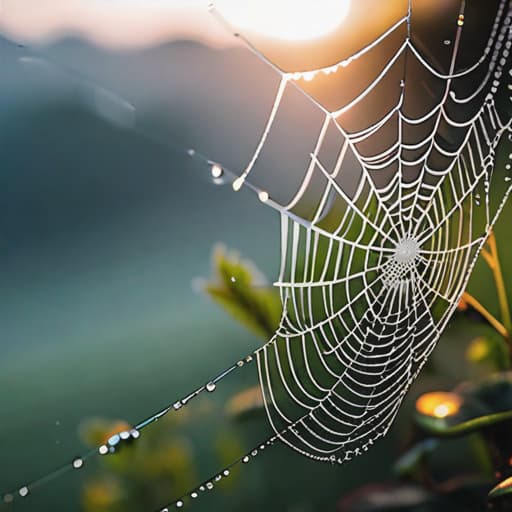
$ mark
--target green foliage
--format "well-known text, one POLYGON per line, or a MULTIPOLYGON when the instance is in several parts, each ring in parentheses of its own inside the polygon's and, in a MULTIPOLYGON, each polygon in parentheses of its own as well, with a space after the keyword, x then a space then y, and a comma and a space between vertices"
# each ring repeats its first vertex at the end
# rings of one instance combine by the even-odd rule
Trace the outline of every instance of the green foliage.
POLYGON ((417 469, 426 459, 431 452, 437 448, 439 441, 432 438, 426 438, 413 446, 398 458, 393 465, 393 469, 396 474, 400 476, 414 475, 417 469))
POLYGON ((214 277, 209 281, 200 284, 203 291, 228 312, 231 316, 257 335, 267 340, 274 334, 280 320, 282 308, 278 293, 275 289, 266 285, 260 273, 251 262, 240 259, 236 253, 228 253, 223 246, 219 245, 215 249, 213 255, 213 263, 214 277))
MULTIPOLYGON (((165 416, 150 429, 146 430, 137 442, 123 447, 117 453, 101 458, 101 474, 85 484, 82 494, 82 508, 87 512, 124 512, 156 509, 169 498, 193 486, 197 481, 197 464, 188 429, 191 418, 201 414, 201 407, 189 407, 178 414, 165 416)), ((277 291, 265 284, 263 276, 251 262, 241 259, 236 253, 228 252, 220 245, 213 251, 213 263, 214 275, 211 280, 200 283, 202 290, 231 315, 236 320, 265 341, 271 337, 278 326, 281 315, 281 303, 277 291)), ((80 432, 82 438, 89 446, 99 446, 114 434, 131 428, 124 420, 108 420, 100 418, 92 418, 83 422, 80 432)), ((236 419, 250 417, 255 413, 259 416, 264 406, 259 387, 253 387, 234 396, 223 410, 226 416, 236 419)), ((213 450, 219 466, 225 466, 238 457, 245 450, 242 442, 232 430, 229 434, 221 433, 216 434, 213 450)), ((226 487, 227 491, 237 482, 237 471, 233 473, 226 487)))
MULTIPOLYGON (((83 487, 82 504, 85 511, 104 512, 133 511, 149 507, 156 508, 167 500, 170 493, 191 485, 196 481, 197 475, 193 452, 188 437, 181 432, 180 421, 167 416, 153 429, 144 433, 136 442, 122 446, 116 453, 101 458, 101 473, 83 487)), ((84 440, 93 446, 103 443, 112 435, 126 429, 128 425, 122 421, 97 418, 86 420, 81 427, 81 433, 84 440)))
POLYGON ((465 354, 468 361, 475 364, 485 364, 496 370, 503 371, 509 368, 508 359, 508 352, 506 343, 504 343, 502 338, 495 333, 491 332, 489 335, 475 337, 470 343, 465 354))
MULTIPOLYGON (((195 444, 190 431, 193 424, 201 420, 203 416, 211 414, 214 405, 209 398, 190 405, 178 414, 167 415, 162 418, 149 429, 145 430, 137 441, 120 446, 116 453, 101 457, 99 461, 100 467, 92 479, 87 480, 82 489, 81 505, 84 512, 136 512, 142 510, 157 510, 174 495, 179 495, 195 485, 198 481, 200 461, 193 448, 195 444)), ((114 434, 131 428, 125 421, 100 418, 92 418, 84 421, 80 428, 81 438, 89 445, 95 447, 104 443, 114 434)), ((212 452, 216 465, 223 466, 244 451, 245 447, 236 433, 232 432, 227 436, 214 430, 216 441, 212 452)), ((229 489, 231 483, 219 487, 229 489)))
POLYGON ((421 427, 431 435, 440 437, 459 436, 464 436, 476 431, 480 431, 506 421, 512 420, 512 373, 498 373, 491 376, 479 382, 466 382, 456 388, 451 394, 457 397, 460 403, 456 412, 442 417, 437 417, 432 414, 426 414, 420 411, 416 412, 416 420, 421 427))

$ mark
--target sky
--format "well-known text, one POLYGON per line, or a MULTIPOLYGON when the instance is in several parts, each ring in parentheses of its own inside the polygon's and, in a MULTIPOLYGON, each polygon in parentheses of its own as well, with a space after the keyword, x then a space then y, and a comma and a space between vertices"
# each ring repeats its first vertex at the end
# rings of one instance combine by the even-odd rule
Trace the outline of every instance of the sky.
POLYGON ((177 38, 190 38, 216 45, 225 45, 236 44, 236 40, 226 31, 208 10, 209 0, 20 0, 0 0, 0 31, 19 41, 29 42, 49 40, 68 35, 78 35, 91 40, 98 44, 110 47, 134 47, 151 45, 177 38))
POLYGON ((237 45, 237 39, 233 37, 213 11, 222 16, 234 30, 247 34, 254 33, 278 41, 308 41, 321 39, 335 32, 354 9, 355 5, 349 0, 214 0, 122 0, 0 0, 0 31, 19 41, 29 42, 46 41, 64 36, 80 36, 100 45, 117 48, 148 46, 175 39, 193 39, 215 46, 237 45))

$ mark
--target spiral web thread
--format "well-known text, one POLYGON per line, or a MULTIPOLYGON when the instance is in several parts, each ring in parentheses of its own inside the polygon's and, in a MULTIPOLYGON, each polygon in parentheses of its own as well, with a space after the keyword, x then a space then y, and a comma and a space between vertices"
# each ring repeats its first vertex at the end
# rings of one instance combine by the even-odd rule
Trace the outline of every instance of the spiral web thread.
POLYGON ((464 290, 478 256, 511 191, 512 128, 510 91, 512 87, 510 64, 512 1, 497 1, 495 17, 484 50, 471 66, 456 70, 467 2, 461 2, 451 44, 448 72, 442 72, 425 57, 415 43, 411 1, 405 4, 404 15, 367 46, 332 66, 288 74, 277 67, 242 37, 249 48, 280 75, 278 90, 259 143, 245 170, 239 176, 191 149, 186 154, 212 166, 212 176, 231 175, 234 191, 246 186, 254 191, 261 201, 281 213, 281 266, 278 282, 284 311, 276 335, 257 351, 234 364, 197 389, 138 423, 129 431, 113 436, 103 445, 40 478, 2 495, 5 503, 26 495, 70 470, 80 469, 91 456, 113 454, 123 442, 137 440, 141 431, 170 412, 177 411, 204 392, 213 392, 220 381, 256 358, 266 411, 273 433, 271 437, 184 496, 160 509, 183 508, 186 498, 196 498, 228 474, 233 466, 246 462, 277 440, 316 460, 340 464, 360 454, 387 432, 407 391, 443 332, 464 290), (250 176, 264 151, 287 89, 295 88, 322 113, 323 122, 298 189, 290 201, 282 205, 267 191, 253 184, 250 176), (320 75, 331 75, 365 59, 392 39, 398 42, 391 56, 363 90, 345 104, 330 110, 301 87, 303 81, 312 81, 320 75), (390 96, 382 84, 394 73, 397 95, 387 113, 357 131, 346 128, 343 119, 373 95, 390 96), (418 114, 406 101, 419 68, 438 83, 437 99, 429 109, 418 114), (339 138, 336 161, 330 165, 323 161, 322 150, 333 129, 339 138), (379 152, 368 152, 392 134, 392 142, 379 152), (499 155, 508 155, 508 161, 496 164, 499 155), (323 183, 319 194, 315 181, 323 183), (317 201, 313 209, 303 207, 317 201))

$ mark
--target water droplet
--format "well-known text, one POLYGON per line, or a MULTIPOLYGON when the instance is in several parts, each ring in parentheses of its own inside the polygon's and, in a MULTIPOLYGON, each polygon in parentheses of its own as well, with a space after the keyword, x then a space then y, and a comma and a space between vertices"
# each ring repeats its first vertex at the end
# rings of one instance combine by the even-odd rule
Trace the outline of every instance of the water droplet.
POLYGON ((230 471, 227 469, 226 468, 223 472, 223 475, 226 477, 230 475, 230 471))
POLYGON ((20 488, 18 492, 21 497, 26 497, 29 493, 29 488, 26 486, 24 486, 20 488))
POLYGON ((140 432, 136 429, 132 429, 130 432, 132 438, 134 439, 138 439, 140 436, 140 432))
POLYGON ((194 499, 198 497, 198 493, 194 491, 194 493, 193 491, 190 495, 192 499, 193 498, 194 499))
POLYGON ((233 190, 235 191, 239 191, 241 188, 245 180, 245 178, 241 177, 239 177, 233 181, 232 186, 233 190))
POLYGON ((447 46, 451 44, 451 40, 447 39, 446 38, 443 42, 443 44, 447 46))
POLYGON ((235 283, 236 282, 236 278, 233 276, 232 275, 230 279, 231 281, 231 282, 235 283))
POLYGON ((223 176, 224 172, 221 166, 217 164, 213 164, 211 167, 211 174, 212 178, 217 179, 223 176))
POLYGON ((247 455, 243 457, 242 460, 243 463, 248 463, 250 459, 249 456, 248 457, 247 455))
POLYGON ((101 445, 98 449, 98 451, 100 455, 104 455, 108 453, 108 447, 105 445, 101 445))
POLYGON ((192 157, 193 156, 195 155, 195 150, 193 148, 189 148, 187 151, 187 154, 192 157))
POLYGON ((249 363, 253 360, 253 357, 250 355, 249 355, 247 356, 246 356, 245 360, 248 364, 249 363))
POLYGON ((222 479, 222 475, 218 474, 220 475, 215 476, 214 481, 217 482, 221 480, 222 479))
POLYGON ((505 179, 506 182, 508 182, 512 180, 512 178, 510 176, 506 176, 505 179))
POLYGON ((201 485, 199 488, 200 491, 205 491, 206 489, 204 485, 201 485))
POLYGON ((179 410, 182 406, 182 405, 181 401, 178 401, 173 404, 174 411, 175 410, 179 410))
POLYGON ((205 387, 207 392, 211 392, 215 391, 216 387, 216 384, 213 382, 211 381, 207 383, 205 387))
POLYGON ((130 438, 131 437, 129 432, 127 431, 121 431, 119 435, 121 439, 122 440, 126 440, 130 438))
POLYGON ((119 434, 115 434, 109 438, 107 442, 107 444, 111 446, 112 447, 116 446, 119 443, 120 439, 121 439, 119 434))
POLYGON ((214 486, 212 482, 208 482, 206 483, 206 487, 208 490, 212 490, 214 486))
POLYGON ((72 466, 74 469, 78 469, 82 467, 84 463, 83 459, 79 457, 76 457, 72 462, 72 466))
POLYGON ((268 192, 264 191, 260 191, 258 195, 259 200, 264 203, 268 201, 269 197, 269 196, 268 192))
POLYGON ((176 507, 178 508, 182 508, 184 504, 183 501, 179 500, 176 503, 176 507))
POLYGON ((316 72, 315 71, 311 71, 309 72, 303 73, 302 76, 305 81, 312 81, 314 78, 316 74, 316 72))
POLYGON ((258 451, 256 449, 252 451, 251 454, 253 457, 257 455, 258 451))
POLYGON ((240 367, 242 367, 244 365, 244 361, 240 360, 237 362, 237 366, 240 367))

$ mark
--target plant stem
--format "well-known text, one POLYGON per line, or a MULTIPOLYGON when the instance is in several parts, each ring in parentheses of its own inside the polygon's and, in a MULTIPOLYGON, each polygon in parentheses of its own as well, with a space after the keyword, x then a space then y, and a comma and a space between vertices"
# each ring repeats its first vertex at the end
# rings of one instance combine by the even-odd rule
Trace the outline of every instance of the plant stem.
POLYGON ((483 316, 492 327, 509 343, 509 332, 504 325, 489 312, 481 303, 476 300, 473 296, 466 292, 464 292, 462 298, 466 303, 483 316))
POLYGON ((504 326, 507 331, 510 332, 512 328, 512 324, 510 310, 505 286, 499 258, 495 236, 493 231, 491 231, 488 238, 487 244, 491 252, 486 251, 482 253, 487 263, 492 270, 497 291, 501 314, 501 318, 504 326))

